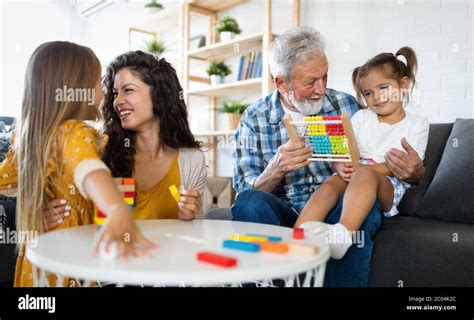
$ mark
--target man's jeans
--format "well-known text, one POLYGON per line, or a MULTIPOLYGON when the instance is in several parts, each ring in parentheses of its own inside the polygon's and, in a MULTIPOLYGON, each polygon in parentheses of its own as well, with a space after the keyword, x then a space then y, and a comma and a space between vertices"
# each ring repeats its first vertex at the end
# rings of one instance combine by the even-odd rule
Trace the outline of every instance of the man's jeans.
MULTIPOLYGON (((373 238, 377 230, 381 225, 383 215, 381 205, 377 200, 360 229, 361 245, 355 244, 348 250, 343 259, 339 260, 330 259, 327 264, 326 269, 324 287, 364 287, 368 286, 371 260, 373 248, 373 238)), ((233 220, 267 224, 278 225, 292 228, 298 217, 297 213, 283 201, 272 194, 258 190, 248 190, 239 194, 232 208, 233 220)), ((335 207, 331 210, 326 218, 325 223, 334 224, 340 220, 340 216, 342 212, 342 201, 343 197, 341 195, 335 207)))

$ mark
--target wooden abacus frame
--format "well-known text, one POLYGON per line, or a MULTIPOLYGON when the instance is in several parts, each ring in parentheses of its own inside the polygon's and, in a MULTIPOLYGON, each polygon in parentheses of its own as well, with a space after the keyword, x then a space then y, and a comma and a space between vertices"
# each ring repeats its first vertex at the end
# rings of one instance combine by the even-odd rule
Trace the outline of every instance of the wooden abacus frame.
POLYGON ((313 154, 309 161, 316 161, 339 162, 349 162, 353 165, 358 163, 360 156, 360 152, 357 144, 352 126, 347 112, 343 112, 341 116, 341 120, 332 120, 310 121, 292 121, 291 115, 287 114, 282 118, 286 128, 291 141, 296 142, 300 141, 300 136, 295 126, 304 126, 306 132, 306 127, 311 124, 342 124, 344 129, 344 134, 347 140, 349 152, 349 154, 313 154))

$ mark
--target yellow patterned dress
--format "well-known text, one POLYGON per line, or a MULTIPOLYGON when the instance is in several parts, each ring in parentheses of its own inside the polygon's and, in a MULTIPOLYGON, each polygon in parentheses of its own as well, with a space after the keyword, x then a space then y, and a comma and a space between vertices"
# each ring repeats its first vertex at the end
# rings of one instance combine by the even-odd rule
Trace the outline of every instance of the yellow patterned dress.
MULTIPOLYGON (((84 159, 94 164, 100 161, 100 150, 107 144, 107 137, 99 135, 96 130, 82 121, 74 120, 66 120, 56 131, 53 135, 50 155, 48 161, 46 177, 47 184, 45 190, 48 200, 59 199, 66 199, 72 208, 68 218, 64 219, 64 223, 53 229, 55 230, 82 225, 91 224, 93 220, 92 213, 91 201, 86 198, 76 184, 79 168, 84 167, 84 159)), ((5 160, 0 164, 0 194, 14 195, 17 184, 17 166, 14 160, 13 150, 11 148, 5 160)), ((25 249, 23 245, 17 259, 14 286, 27 287, 33 286, 32 264, 24 257, 25 249)), ((75 282, 65 279, 63 286, 75 286, 75 282)), ((56 285, 54 276, 50 276, 49 280, 52 286, 56 285)))

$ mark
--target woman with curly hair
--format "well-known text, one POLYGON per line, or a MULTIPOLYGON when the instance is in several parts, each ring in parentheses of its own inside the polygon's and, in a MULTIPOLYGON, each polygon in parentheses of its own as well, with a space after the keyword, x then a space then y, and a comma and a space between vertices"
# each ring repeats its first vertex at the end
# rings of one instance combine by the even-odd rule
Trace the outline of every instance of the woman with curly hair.
MULTIPOLYGON (((134 215, 136 219, 172 219, 191 220, 197 217, 202 217, 202 199, 206 181, 207 171, 204 155, 200 149, 200 143, 194 139, 189 127, 187 110, 182 95, 182 89, 174 69, 165 59, 158 59, 154 56, 140 51, 121 54, 108 66, 103 82, 105 93, 101 109, 104 117, 104 132, 109 138, 108 143, 102 151, 102 159, 111 170, 114 177, 134 177, 137 184, 134 215), (179 204, 174 200, 169 191, 171 185, 181 186, 179 204)), ((66 206, 55 200, 52 209, 45 212, 49 227, 53 228, 57 225, 58 215, 63 219, 67 219, 66 206)))

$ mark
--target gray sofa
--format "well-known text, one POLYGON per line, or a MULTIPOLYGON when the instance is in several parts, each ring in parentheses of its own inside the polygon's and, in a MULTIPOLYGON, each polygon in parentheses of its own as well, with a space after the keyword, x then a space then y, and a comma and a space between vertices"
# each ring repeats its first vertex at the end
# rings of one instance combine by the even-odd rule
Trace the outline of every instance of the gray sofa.
MULTIPOLYGON (((417 185, 408 190, 399 207, 400 214, 390 219, 385 219, 375 237, 375 245, 372 260, 372 267, 369 285, 388 287, 418 287, 441 286, 447 287, 462 286, 474 286, 474 119, 459 119, 453 124, 431 124, 425 160, 426 175, 417 185)), ((231 210, 226 208, 210 210, 207 219, 232 219, 231 210)))

